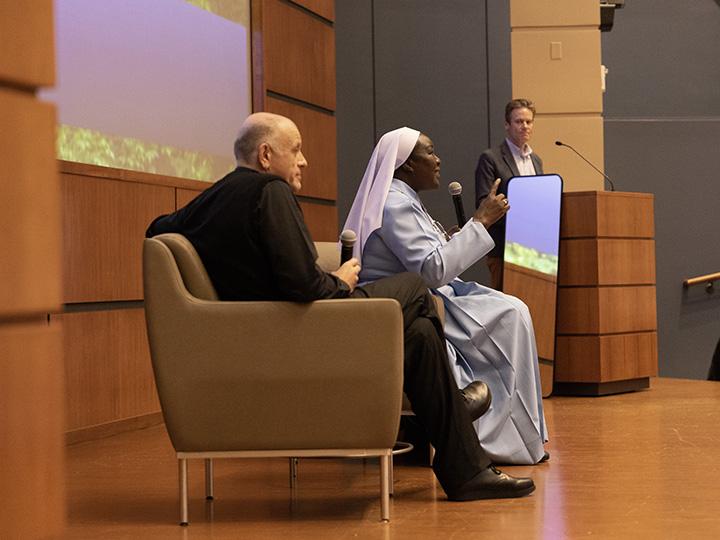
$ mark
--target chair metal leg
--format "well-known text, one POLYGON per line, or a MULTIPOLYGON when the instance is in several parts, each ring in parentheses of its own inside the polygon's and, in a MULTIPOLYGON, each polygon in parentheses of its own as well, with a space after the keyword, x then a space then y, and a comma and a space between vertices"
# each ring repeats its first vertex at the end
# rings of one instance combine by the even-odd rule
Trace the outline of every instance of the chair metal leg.
POLYGON ((429 466, 432 467, 435 454, 435 449, 431 443, 427 443, 429 444, 429 466))
POLYGON ((296 484, 298 468, 298 463, 299 459, 295 457, 291 457, 289 460, 289 482, 291 490, 296 488, 296 484))
POLYGON ((394 458, 392 454, 389 457, 390 462, 389 469, 389 480, 388 478, 389 486, 389 495, 391 498, 394 494, 394 458))
POLYGON ((204 460, 205 462, 205 482, 206 500, 214 500, 214 489, 213 466, 213 462, 211 458, 208 458, 204 460))
POLYGON ((188 526, 188 491, 187 468, 187 459, 179 459, 178 462, 179 489, 180 501, 180 526, 188 526))
POLYGON ((381 494, 381 521, 388 522, 390 521, 390 487, 389 483, 391 464, 391 456, 385 455, 380 457, 380 472, 381 494))

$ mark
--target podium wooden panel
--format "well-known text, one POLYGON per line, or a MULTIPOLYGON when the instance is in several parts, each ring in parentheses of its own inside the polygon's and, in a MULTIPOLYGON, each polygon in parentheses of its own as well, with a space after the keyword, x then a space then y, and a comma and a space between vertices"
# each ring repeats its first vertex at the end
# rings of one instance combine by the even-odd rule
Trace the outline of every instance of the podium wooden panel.
POLYGON ((657 375, 657 329, 655 272, 653 196, 649 194, 613 192, 575 192, 563 194, 558 301, 558 315, 554 386, 554 392, 560 394, 603 395, 640 389, 649 387, 649 377, 657 375))
POLYGON ((574 334, 612 334, 655 330, 657 326, 656 315, 655 286, 589 286, 587 287, 565 287, 558 290, 558 298, 561 308, 558 313, 557 330, 559 335, 574 334))
POLYGON ((595 285, 620 285, 624 284, 651 285, 655 283, 655 264, 654 241, 650 239, 586 238, 566 239, 563 243, 563 256, 565 263, 560 267, 559 284, 568 286, 595 285))

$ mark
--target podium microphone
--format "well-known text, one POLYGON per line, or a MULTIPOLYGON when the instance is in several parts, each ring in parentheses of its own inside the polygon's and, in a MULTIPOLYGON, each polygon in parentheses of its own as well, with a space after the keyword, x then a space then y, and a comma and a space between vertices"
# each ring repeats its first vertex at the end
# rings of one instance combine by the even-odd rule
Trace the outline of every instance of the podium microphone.
POLYGON ((459 182, 453 181, 448 186, 448 190, 452 197, 456 215, 458 226, 460 229, 464 226, 467 221, 464 210, 463 205, 461 193, 462 193, 462 187, 459 182))
POLYGON ((353 249, 357 239, 356 233, 349 229, 345 229, 347 230, 343 230, 340 236, 341 250, 341 255, 340 264, 341 266, 350 259, 352 258, 353 254, 353 249))
POLYGON ((570 145, 564 143, 556 139, 555 145, 562 146, 566 147, 570 149, 599 173, 609 182, 610 186, 610 191, 615 191, 614 185, 611 179, 604 173, 594 165, 579 152, 570 145))

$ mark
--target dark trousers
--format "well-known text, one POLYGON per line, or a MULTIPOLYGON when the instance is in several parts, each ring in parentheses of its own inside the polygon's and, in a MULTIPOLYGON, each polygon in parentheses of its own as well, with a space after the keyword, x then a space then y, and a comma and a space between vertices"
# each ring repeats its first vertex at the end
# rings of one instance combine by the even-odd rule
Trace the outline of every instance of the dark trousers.
POLYGON ((415 274, 403 273, 356 288, 353 297, 380 297, 397 299, 402 308, 404 325, 404 388, 418 420, 426 431, 436 451, 433 466, 435 474, 446 493, 454 490, 488 466, 491 462, 480 446, 468 412, 450 369, 443 330, 432 298, 424 281, 415 274))

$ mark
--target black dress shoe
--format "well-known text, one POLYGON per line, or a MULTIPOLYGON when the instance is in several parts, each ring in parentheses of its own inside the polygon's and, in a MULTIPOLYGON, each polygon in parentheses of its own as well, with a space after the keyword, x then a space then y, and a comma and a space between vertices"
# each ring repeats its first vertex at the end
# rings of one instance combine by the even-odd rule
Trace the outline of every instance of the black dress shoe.
POLYGON ((462 486, 448 495, 448 499, 452 501, 465 501, 485 499, 522 497, 529 494, 536 489, 533 480, 529 478, 514 478, 491 465, 462 486))
POLYGON ((539 463, 543 463, 549 461, 550 457, 550 455, 546 450, 543 455, 539 461, 537 462, 539 463))
POLYGON ((465 402, 472 421, 474 421, 482 416, 490 407, 492 399, 489 387, 483 381, 474 381, 460 391, 465 402))

